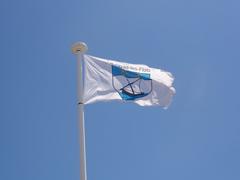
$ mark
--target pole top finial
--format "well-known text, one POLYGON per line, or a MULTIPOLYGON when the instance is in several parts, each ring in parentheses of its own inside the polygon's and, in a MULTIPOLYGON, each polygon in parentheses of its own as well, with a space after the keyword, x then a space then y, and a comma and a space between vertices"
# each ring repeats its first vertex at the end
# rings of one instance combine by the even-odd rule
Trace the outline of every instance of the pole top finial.
POLYGON ((82 54, 85 53, 88 49, 88 45, 87 47, 86 43, 82 42, 77 42, 73 44, 71 49, 74 55, 75 54, 82 53, 82 54))

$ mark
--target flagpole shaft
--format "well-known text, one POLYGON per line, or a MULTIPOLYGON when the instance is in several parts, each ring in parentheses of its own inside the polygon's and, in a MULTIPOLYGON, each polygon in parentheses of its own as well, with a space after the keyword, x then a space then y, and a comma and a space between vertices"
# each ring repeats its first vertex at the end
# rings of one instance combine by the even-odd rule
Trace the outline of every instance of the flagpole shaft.
POLYGON ((86 161, 86 155, 85 138, 85 129, 84 112, 84 106, 83 104, 79 104, 78 107, 78 117, 79 121, 80 137, 80 180, 87 180, 87 176, 86 161))
POLYGON ((87 50, 87 46, 86 44, 81 42, 76 42, 72 47, 72 49, 73 53, 77 55, 77 93, 78 105, 77 109, 78 113, 79 131, 80 149, 80 180, 87 180, 87 176, 86 159, 86 151, 85 134, 85 130, 84 111, 83 92, 83 73, 82 66, 83 56, 84 54, 87 50))
POLYGON ((84 111, 83 96, 83 87, 82 68, 83 53, 78 53, 77 56, 77 78, 78 88, 77 86, 78 94, 78 113, 80 136, 80 180, 87 180, 86 159, 86 156, 85 131, 84 111))

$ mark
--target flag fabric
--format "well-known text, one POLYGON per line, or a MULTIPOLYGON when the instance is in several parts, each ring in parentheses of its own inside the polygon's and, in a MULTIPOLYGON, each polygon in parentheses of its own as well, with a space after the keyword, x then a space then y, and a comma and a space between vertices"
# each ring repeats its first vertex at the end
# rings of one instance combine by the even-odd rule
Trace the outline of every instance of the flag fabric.
POLYGON ((123 102, 132 102, 137 104, 141 106, 148 106, 159 105, 166 108, 170 105, 172 98, 175 93, 175 90, 172 85, 174 80, 174 78, 171 73, 159 69, 151 68, 145 65, 136 64, 132 64, 116 61, 103 59, 101 58, 88 55, 84 55, 83 66, 83 103, 88 104, 100 101, 106 101, 117 100, 123 102))

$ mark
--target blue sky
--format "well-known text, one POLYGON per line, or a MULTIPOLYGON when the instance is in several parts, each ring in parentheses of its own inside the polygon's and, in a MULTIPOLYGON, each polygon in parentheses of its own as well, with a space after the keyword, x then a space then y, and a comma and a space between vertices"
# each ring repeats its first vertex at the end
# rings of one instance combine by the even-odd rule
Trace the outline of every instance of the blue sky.
POLYGON ((240 55, 240 19, 239 2, 235 0, 203 0, 199 1, 181 0, 123 0, 119 1, 107 0, 73 0, 63 1, 1 0, 0 5, 0 83, 0 179, 9 180, 46 180, 51 179, 66 180, 79 180, 79 143, 76 107, 76 59, 70 50, 71 44, 79 40, 85 41, 89 48, 88 54, 110 59, 117 59, 131 63, 146 64, 152 67, 165 69, 172 72, 176 79, 174 85, 177 91, 172 104, 167 111, 157 107, 142 107, 132 104, 125 104, 114 102, 89 105, 85 108, 86 128, 88 179, 117 180, 144 180, 148 179, 181 180, 240 180, 240 111, 239 79, 240 55))

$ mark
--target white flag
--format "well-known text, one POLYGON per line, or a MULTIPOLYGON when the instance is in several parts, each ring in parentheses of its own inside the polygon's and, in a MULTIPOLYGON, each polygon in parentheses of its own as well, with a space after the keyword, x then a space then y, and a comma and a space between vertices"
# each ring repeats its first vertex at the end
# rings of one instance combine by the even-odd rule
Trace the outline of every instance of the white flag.
POLYGON ((84 55, 83 71, 84 73, 83 78, 84 84, 83 103, 86 104, 102 101, 118 100, 124 102, 133 102, 141 106, 146 106, 159 105, 164 107, 168 107, 174 94, 175 94, 175 90, 172 86, 174 79, 171 73, 164 71, 159 69, 151 68, 145 65, 130 64, 111 60, 108 60, 88 55, 84 55))

